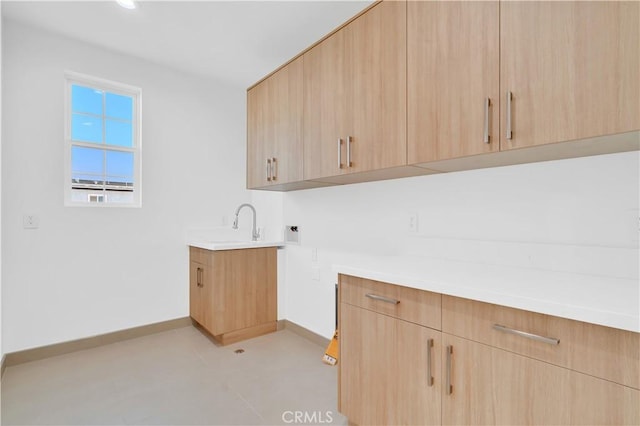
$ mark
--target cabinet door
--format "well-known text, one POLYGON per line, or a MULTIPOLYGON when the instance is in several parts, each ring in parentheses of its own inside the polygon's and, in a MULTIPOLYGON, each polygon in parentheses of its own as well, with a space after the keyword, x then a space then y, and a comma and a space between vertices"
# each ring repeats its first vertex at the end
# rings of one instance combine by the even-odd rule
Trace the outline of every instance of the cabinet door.
POLYGON ((305 180, 342 174, 345 160, 344 147, 346 130, 345 125, 347 121, 345 75, 344 30, 340 30, 335 33, 311 49, 303 55, 304 65, 304 130, 303 134, 304 154, 304 176, 305 180))
POLYGON ((350 119, 344 137, 351 137, 350 154, 351 165, 345 169, 348 173, 382 169, 397 166, 406 165, 406 21, 406 1, 383 1, 344 27, 347 64, 348 115, 350 119))
POLYGON ((352 423, 364 425, 440 424, 441 378, 436 372, 440 371, 440 332, 341 302, 340 313, 340 375, 339 396, 340 410, 352 423), (429 380, 429 351, 431 351, 431 375, 435 377, 431 387, 429 380), (429 339, 433 339, 433 347, 429 347, 429 339))
POLYGON ((192 260, 190 263, 190 271, 189 275, 190 283, 190 288, 189 292, 190 296, 190 317, 205 328, 209 327, 210 310, 207 306, 209 302, 207 298, 210 293, 210 286, 206 286, 206 281, 209 277, 208 267, 203 264, 192 260))
POLYGON ((442 424, 496 424, 509 425, 520 424, 551 425, 594 424, 605 425, 638 424, 640 420, 640 392, 634 389, 482 344, 443 333, 442 351, 445 378, 447 373, 447 346, 452 348, 450 373, 452 389, 450 394, 445 391, 442 402, 442 424))
POLYGON ((265 186, 270 183, 267 179, 268 172, 266 161, 268 155, 270 155, 271 148, 269 145, 267 128, 268 124, 268 115, 269 111, 267 107, 268 93, 268 83, 264 81, 250 89, 247 93, 247 188, 259 188, 265 186))
POLYGON ((506 2, 501 2, 501 83, 502 97, 508 91, 513 92, 510 111, 512 138, 507 139, 508 122, 506 115, 509 106, 506 101, 501 102, 501 150, 638 130, 640 126, 639 28, 640 24, 640 2, 535 2, 506 2))
POLYGON ((410 1, 408 5, 408 70, 408 163, 413 164, 491 152, 499 150, 499 5, 497 1, 475 2, 410 1))
POLYGON ((209 304, 211 311, 211 326, 209 330, 214 336, 270 322, 275 322, 277 318, 277 256, 275 247, 265 248, 215 251, 213 255, 213 262, 211 283, 212 291, 209 304))
POLYGON ((248 158, 247 171, 248 187, 255 188, 292 182, 301 181, 303 168, 302 159, 302 58, 301 56, 249 90, 247 100, 247 130, 248 134, 247 153, 248 158))

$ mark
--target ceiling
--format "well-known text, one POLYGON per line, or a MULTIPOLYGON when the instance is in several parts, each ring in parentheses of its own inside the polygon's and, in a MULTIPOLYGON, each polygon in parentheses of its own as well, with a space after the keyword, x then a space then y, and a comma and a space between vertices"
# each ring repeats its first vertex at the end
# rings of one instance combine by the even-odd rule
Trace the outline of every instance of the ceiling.
POLYGON ((2 17, 51 31, 114 51, 142 58, 187 72, 222 80, 230 84, 248 87, 309 46, 373 2, 364 0, 352 1, 137 1, 138 8, 134 10, 123 9, 114 1, 12 1, 2 0, 2 17))

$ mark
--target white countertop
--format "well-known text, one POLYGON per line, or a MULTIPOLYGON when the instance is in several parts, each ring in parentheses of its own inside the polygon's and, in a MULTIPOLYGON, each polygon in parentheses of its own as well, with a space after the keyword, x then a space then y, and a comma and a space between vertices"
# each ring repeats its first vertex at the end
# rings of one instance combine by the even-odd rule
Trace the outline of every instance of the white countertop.
POLYGON ((280 247, 285 246, 284 242, 280 241, 236 241, 232 240, 222 241, 199 239, 188 240, 187 245, 213 251, 226 250, 246 249, 251 248, 280 247))
POLYGON ((640 284, 637 280, 579 274, 536 269, 434 259, 417 256, 363 256, 332 267, 335 272, 444 294, 586 322, 640 333, 640 284))

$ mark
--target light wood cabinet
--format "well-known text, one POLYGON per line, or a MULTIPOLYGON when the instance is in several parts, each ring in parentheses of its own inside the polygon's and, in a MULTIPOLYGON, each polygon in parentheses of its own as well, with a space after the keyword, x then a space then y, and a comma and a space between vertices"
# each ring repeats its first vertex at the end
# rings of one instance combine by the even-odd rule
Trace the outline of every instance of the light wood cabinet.
POLYGON ((618 329, 486 303, 450 296, 442 296, 442 331, 556 365, 635 388, 640 390, 640 334, 618 329), (551 344, 514 334, 513 330, 521 331, 529 334, 551 338, 549 342, 558 344, 551 344))
POLYGON ((480 2, 408 1, 407 55, 408 129, 408 163, 413 164, 492 152, 499 150, 499 71, 500 67, 499 36, 499 24, 500 4, 496 1, 480 2))
POLYGON ((581 425, 590 424, 631 425, 640 424, 640 394, 638 378, 638 356, 640 334, 494 305, 364 279, 340 274, 339 278, 340 292, 339 326, 340 332, 339 409, 354 424, 464 424, 475 425, 552 424, 581 425), (502 325, 503 330, 495 330, 493 324, 502 325), (434 377, 431 387, 425 377, 434 377))
MULTIPOLYGON (((498 156, 490 159, 486 156, 464 162, 439 164, 433 162, 515 149, 637 131, 640 127, 640 34, 640 4, 636 2, 529 2, 494 1, 490 2, 408 2, 408 163, 445 171, 568 157, 601 153, 607 149, 595 150, 590 146, 562 147, 555 151, 530 151, 526 157, 498 156)), ((634 149, 626 142, 617 147, 611 144, 611 151, 634 149)))
POLYGON ((206 328, 211 327, 211 308, 206 301, 211 300, 211 286, 204 284, 209 282, 209 275, 210 271, 209 266, 198 262, 192 259, 190 262, 190 270, 189 274, 190 286, 190 315, 192 319, 206 328))
POLYGON ((440 332, 432 329, 345 303, 340 303, 341 322, 340 335, 340 380, 339 403, 341 412, 349 418, 350 422, 363 425, 433 425, 440 424, 441 385, 439 380, 433 380, 433 373, 440 370, 440 332))
POLYGON ((389 1, 378 4, 317 45, 304 53, 304 179, 311 180, 406 165, 406 3, 389 1))
POLYGON ((205 329, 219 342, 224 345, 248 338, 271 332, 276 330, 277 311, 277 260, 275 247, 250 249, 211 251, 190 246, 190 314, 193 320, 205 329))
POLYGON ((388 1, 376 3, 248 91, 248 188, 288 190, 561 159, 628 151, 640 150, 640 3, 631 1, 555 2, 531 1, 388 1))
POLYGON ((500 54, 501 58, 500 83, 503 99, 501 103, 501 149, 505 150, 632 131, 640 129, 640 3, 629 1, 563 2, 505 1, 500 3, 500 54), (510 107, 506 100, 506 91, 513 93, 510 107))
POLYGON ((303 180, 302 133, 302 96, 303 58, 299 57, 247 92, 247 187, 252 188, 262 188, 272 186, 281 186, 303 180))
POLYGON ((485 425, 489 424, 504 425, 526 424, 535 425, 636 425, 640 421, 639 406, 640 392, 622 385, 536 360, 504 350, 443 333, 443 363, 451 366, 445 375, 450 374, 451 389, 442 398, 442 423, 449 425, 485 425))

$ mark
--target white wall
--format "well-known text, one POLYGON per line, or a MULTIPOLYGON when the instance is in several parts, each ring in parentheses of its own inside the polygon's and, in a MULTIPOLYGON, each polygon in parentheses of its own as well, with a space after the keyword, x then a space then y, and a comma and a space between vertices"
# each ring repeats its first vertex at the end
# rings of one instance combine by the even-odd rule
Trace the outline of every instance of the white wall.
POLYGON ((420 177, 293 192, 284 194, 284 223, 301 227, 302 245, 287 247, 286 276, 286 306, 287 318, 328 338, 332 335, 334 324, 334 284, 337 276, 331 271, 331 264, 342 262, 359 253, 390 254, 419 254, 427 256, 575 272, 589 274, 638 278, 639 153, 633 152, 585 158, 420 177), (408 215, 415 212, 419 217, 419 233, 408 233, 408 215), (314 265, 320 268, 320 281, 311 279, 314 265), (318 252, 318 262, 311 262, 311 251, 315 247, 318 252))
POLYGON ((146 61, 113 53, 8 21, 4 23, 3 75, 2 212, 2 304, 4 351, 10 352, 181 317, 188 316, 188 251, 184 241, 187 229, 221 226, 223 216, 230 217, 238 204, 250 200, 245 185, 245 87, 234 87, 173 71, 146 61), (63 167, 64 73, 65 69, 142 87, 143 111, 143 208, 95 208, 63 207, 63 167), (26 230, 21 227, 24 213, 36 214, 41 222, 38 230, 26 230))
MULTIPOLYGON (((2 237, 2 213, 1 190, 0 193, 0 360, 2 360, 4 353, 2 342, 2 260, 1 262, 2 254, 2 243, 1 245, 2 237)), ((2 3, 0 0, 0 99, 2 99, 2 30, 3 32, 2 23, 2 3)), ((2 104, 0 101, 0 187, 1 189, 2 178, 1 180, 2 172, 1 162, 2 142, 2 104)))

